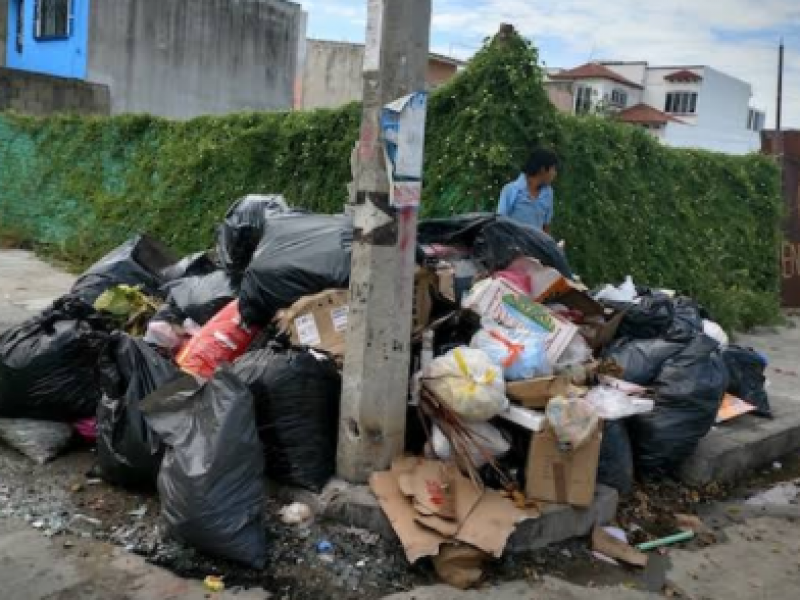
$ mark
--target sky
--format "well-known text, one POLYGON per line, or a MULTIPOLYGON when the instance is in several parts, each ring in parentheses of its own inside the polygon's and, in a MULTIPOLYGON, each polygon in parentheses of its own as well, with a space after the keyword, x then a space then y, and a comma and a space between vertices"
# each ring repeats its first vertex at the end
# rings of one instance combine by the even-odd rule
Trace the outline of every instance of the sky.
MULTIPOLYGON (((776 100, 778 43, 782 36, 786 44, 783 125, 800 129, 800 0, 433 0, 431 51, 466 59, 481 47, 484 38, 495 33, 501 23, 511 23, 540 49, 540 58, 546 66, 569 68, 594 60, 646 60, 652 65, 707 65, 751 83, 753 87, 753 106, 766 111, 768 127, 774 126, 776 100)), ((340 41, 364 42, 367 0, 298 0, 309 13, 308 37, 340 41)))

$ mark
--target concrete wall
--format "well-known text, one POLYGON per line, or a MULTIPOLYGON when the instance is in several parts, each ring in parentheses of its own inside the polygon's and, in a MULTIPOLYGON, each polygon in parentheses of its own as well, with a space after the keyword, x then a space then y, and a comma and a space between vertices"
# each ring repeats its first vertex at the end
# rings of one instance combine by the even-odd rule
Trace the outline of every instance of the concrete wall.
MULTIPOLYGON (((72 23, 70 33, 67 37, 55 39, 36 39, 35 34, 35 0, 23 0, 23 39, 22 52, 18 51, 16 44, 17 28, 17 15, 19 7, 19 0, 10 0, 8 8, 8 34, 6 40, 6 66, 16 69, 68 78, 85 79, 87 70, 87 52, 90 0, 72 0, 72 23)), ((98 0, 96 4, 108 4, 110 0, 98 0)))
POLYGON ((107 86, 86 83, 80 80, 63 78, 0 67, 0 111, 11 110, 26 114, 44 116, 55 113, 91 114, 108 115, 110 111, 110 95, 107 86))
POLYGON ((105 0, 92 3, 88 80, 108 85, 112 91, 112 113, 145 112, 175 118, 188 118, 203 114, 221 114, 249 110, 284 110, 292 108, 295 83, 299 36, 305 37, 305 15, 299 5, 281 0, 105 0))
MULTIPOLYGON (((364 48, 361 44, 320 40, 308 40, 304 57, 302 87, 296 108, 308 110, 320 108, 336 108, 348 103, 361 100, 363 91, 363 70, 364 48)), ((458 66, 436 56, 430 56, 426 76, 426 81, 429 88, 438 87, 456 75, 458 71, 458 66)))
POLYGON ((8 0, 0 0, 0 67, 4 67, 6 62, 6 49, 8 30, 7 26, 8 20, 8 0))
POLYGON ((308 40, 306 49, 302 91, 302 109, 309 110, 319 108, 335 108, 361 99, 363 91, 363 69, 364 47, 358 44, 342 43, 313 40, 308 40))
POLYGON ((573 114, 575 106, 575 100, 573 92, 573 84, 570 82, 564 82, 553 81, 545 83, 545 88, 552 104, 561 112, 568 114, 573 114))

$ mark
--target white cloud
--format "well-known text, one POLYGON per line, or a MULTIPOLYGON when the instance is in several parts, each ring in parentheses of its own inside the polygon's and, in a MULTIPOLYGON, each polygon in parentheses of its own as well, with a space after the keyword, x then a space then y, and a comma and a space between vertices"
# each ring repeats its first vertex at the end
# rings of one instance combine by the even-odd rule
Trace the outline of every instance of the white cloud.
POLYGON ((706 64, 752 83, 754 91, 754 105, 767 109, 770 123, 774 118, 777 60, 777 39, 780 31, 790 34, 787 45, 784 123, 800 128, 800 53, 800 3, 795 0, 722 0, 700 2, 696 0, 671 0, 667 2, 640 0, 616 0, 612 3, 593 0, 563 0, 545 3, 531 0, 434 0, 433 30, 439 39, 454 36, 474 42, 496 31, 501 22, 513 23, 525 36, 548 41, 542 47, 542 58, 553 66, 577 66, 573 64, 556 64, 567 56, 578 54, 587 57, 628 60, 646 60, 653 64, 706 64))

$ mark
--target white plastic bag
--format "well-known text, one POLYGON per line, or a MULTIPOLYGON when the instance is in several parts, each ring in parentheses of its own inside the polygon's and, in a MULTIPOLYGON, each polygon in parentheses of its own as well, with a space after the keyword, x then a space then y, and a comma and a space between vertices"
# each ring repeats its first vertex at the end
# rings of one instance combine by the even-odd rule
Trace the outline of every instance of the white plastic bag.
POLYGON ((505 394, 505 382, 500 368, 493 364, 484 351, 461 347, 453 350, 446 355, 435 359, 423 372, 423 385, 463 418, 472 421, 486 421, 507 409, 509 402, 505 394))
POLYGON ((617 302, 625 302, 630 303, 634 302, 637 296, 637 292, 631 276, 627 276, 625 282, 618 287, 608 285, 595 295, 596 300, 603 300, 617 302))
POLYGON ((58 422, 42 421, 23 419, 0 419, 0 439, 11 447, 40 465, 44 464, 54 459, 66 449, 73 437, 73 428, 69 424, 58 422))
POLYGON ((507 381, 515 381, 548 376, 552 374, 552 367, 547 359, 546 336, 523 329, 509 329, 498 325, 489 320, 483 320, 482 329, 476 333, 471 342, 472 348, 484 351, 494 364, 503 368, 504 376, 507 381))
POLYGON ((554 370, 558 374, 575 366, 584 364, 592 359, 592 350, 580 333, 575 335, 554 366, 554 370))
POLYGON ((547 419, 561 446, 566 449, 575 450, 582 446, 596 430, 599 424, 599 418, 593 406, 584 399, 557 397, 550 400, 546 410, 547 419))
MULTIPOLYGON (((474 444, 470 444, 470 454, 475 465, 479 468, 488 463, 484 451, 494 458, 498 458, 509 452, 511 447, 510 443, 500 430, 488 423, 470 423, 467 428, 474 434, 474 444)), ((433 451, 438 459, 446 461, 455 457, 450 442, 438 426, 434 425, 432 429, 431 443, 433 451)))
POLYGON ((722 346, 727 346, 729 343, 729 337, 720 325, 716 322, 705 319, 703 321, 703 332, 708 336, 715 340, 722 346))
POLYGON ((593 406, 599 417, 608 420, 615 420, 629 417, 638 414, 650 412, 654 409, 655 404, 653 400, 629 395, 618 389, 606 386, 599 386, 590 390, 586 397, 586 401, 593 406))

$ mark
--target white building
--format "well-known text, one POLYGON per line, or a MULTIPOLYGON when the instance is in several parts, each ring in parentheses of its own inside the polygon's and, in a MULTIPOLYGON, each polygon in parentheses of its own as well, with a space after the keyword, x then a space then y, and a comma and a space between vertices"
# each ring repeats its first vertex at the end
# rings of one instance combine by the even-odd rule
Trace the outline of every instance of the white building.
POLYGON ((577 114, 597 113, 613 116, 621 121, 644 127, 666 144, 674 147, 699 148, 734 154, 742 154, 760 150, 760 133, 765 123, 765 113, 751 106, 752 88, 749 84, 707 66, 651 66, 645 62, 597 62, 566 70, 549 71, 547 85, 552 100, 560 109, 577 114))

